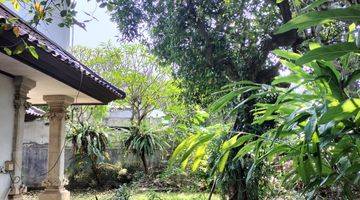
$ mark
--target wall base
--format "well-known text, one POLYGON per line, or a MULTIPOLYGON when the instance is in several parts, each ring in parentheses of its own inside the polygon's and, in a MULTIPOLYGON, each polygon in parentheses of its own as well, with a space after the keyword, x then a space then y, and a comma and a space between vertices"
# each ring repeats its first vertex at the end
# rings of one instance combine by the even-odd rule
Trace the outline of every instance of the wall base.
POLYGON ((70 200, 70 192, 63 188, 61 189, 47 189, 42 193, 39 196, 39 200, 70 200))

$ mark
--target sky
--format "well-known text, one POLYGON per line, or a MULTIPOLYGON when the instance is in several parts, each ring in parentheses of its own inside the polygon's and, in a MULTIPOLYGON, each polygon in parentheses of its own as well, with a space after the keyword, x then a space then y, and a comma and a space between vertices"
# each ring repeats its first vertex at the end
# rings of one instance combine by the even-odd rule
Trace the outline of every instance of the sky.
POLYGON ((87 15, 83 12, 92 13, 97 20, 93 20, 86 23, 86 31, 78 26, 74 26, 74 38, 70 42, 71 45, 73 40, 73 46, 80 45, 90 47, 94 47, 98 46, 102 43, 110 41, 114 44, 118 43, 116 37, 119 33, 115 23, 111 22, 110 17, 105 8, 99 8, 98 4, 94 1, 79 0, 81 1, 77 1, 77 5, 76 7, 78 12, 77 15, 77 20, 82 21, 92 18, 87 15))

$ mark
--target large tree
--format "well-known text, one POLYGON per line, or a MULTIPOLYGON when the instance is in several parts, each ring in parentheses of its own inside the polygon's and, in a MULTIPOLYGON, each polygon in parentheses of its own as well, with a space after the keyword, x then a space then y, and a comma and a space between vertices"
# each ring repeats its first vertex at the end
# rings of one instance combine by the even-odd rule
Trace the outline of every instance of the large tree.
MULTIPOLYGON (((216 98, 212 93, 228 83, 243 80, 248 80, 258 83, 269 83, 278 72, 280 65, 273 57, 270 51, 280 48, 291 49, 295 52, 301 51, 303 41, 309 38, 318 40, 327 43, 338 39, 340 29, 333 28, 324 33, 314 28, 299 33, 295 28, 279 34, 273 34, 279 26, 291 20, 293 15, 313 9, 321 10, 333 5, 338 6, 354 3, 350 1, 326 1, 252 0, 241 0, 237 1, 227 0, 194 0, 172 1, 167 0, 159 1, 146 0, 142 1, 132 1, 120 0, 108 1, 104 0, 102 5, 109 5, 113 6, 112 18, 118 25, 124 38, 130 40, 139 40, 148 44, 156 54, 168 62, 176 64, 175 75, 183 79, 182 85, 185 90, 184 95, 188 101, 204 105, 216 98), (325 4, 321 7, 308 5, 313 2, 317 5, 325 4)), ((234 179, 228 186, 228 193, 231 199, 243 199, 256 198, 256 179, 254 188, 249 188, 245 181, 246 165, 240 164, 230 174, 234 179)), ((233 128, 230 132, 229 137, 235 132, 241 131, 262 134, 267 128, 271 128, 271 123, 263 126, 253 126, 253 118, 251 111, 254 107, 255 100, 247 102, 238 109, 233 128)), ((245 93, 242 98, 245 99, 252 94, 245 93)))
MULTIPOLYGON (((294 6, 287 0, 280 1, 270 0, 257 1, 253 0, 231 1, 190 0, 180 1, 130 1, 116 0, 109 3, 115 6, 111 16, 118 25, 125 39, 139 39, 146 42, 156 54, 164 58, 167 62, 174 63, 178 66, 175 75, 183 79, 182 85, 185 90, 184 95, 189 102, 205 105, 217 96, 210 95, 228 83, 243 80, 249 80, 262 83, 269 82, 277 74, 279 65, 268 60, 270 51, 280 47, 292 47, 296 49, 301 40, 296 30, 291 30, 279 35, 273 34, 277 27, 291 19, 294 6)), ((231 199, 243 199, 256 198, 256 194, 250 194, 252 190, 256 193, 256 188, 247 188, 245 181, 246 166, 240 164, 229 172, 229 177, 233 177, 226 189, 231 199)), ((261 134, 261 127, 255 127, 251 126, 253 119, 251 112, 254 102, 249 101, 244 107, 239 108, 233 128, 229 136, 238 131, 254 132, 261 134)))

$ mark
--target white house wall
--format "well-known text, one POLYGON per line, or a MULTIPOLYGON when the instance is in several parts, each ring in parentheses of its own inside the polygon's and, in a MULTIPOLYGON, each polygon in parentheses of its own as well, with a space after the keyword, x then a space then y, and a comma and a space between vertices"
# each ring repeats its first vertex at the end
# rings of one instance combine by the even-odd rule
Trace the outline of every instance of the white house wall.
MULTIPOLYGON (((1 74, 0 75, 0 167, 3 167, 5 161, 11 160, 12 146, 12 140, 14 124, 14 109, 13 104, 14 92, 13 79, 1 74)), ((2 200, 7 198, 6 195, 9 189, 10 185, 10 174, 4 174, 0 173, 0 199, 2 200)))

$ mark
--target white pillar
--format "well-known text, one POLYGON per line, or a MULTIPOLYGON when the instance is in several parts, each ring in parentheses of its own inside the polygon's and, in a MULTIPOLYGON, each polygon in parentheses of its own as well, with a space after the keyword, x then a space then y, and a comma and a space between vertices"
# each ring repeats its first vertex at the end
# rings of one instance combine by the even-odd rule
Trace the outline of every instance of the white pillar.
POLYGON ((49 132, 48 155, 48 172, 47 177, 44 182, 46 189, 39 197, 40 200, 70 200, 70 192, 64 188, 64 164, 65 142, 65 125, 66 109, 72 102, 73 104, 74 99, 68 96, 62 95, 47 95, 43 97, 46 102, 50 108, 49 117, 49 132))
POLYGON ((21 191, 22 181, 22 153, 23 141, 25 114, 28 104, 26 101, 28 99, 27 95, 30 90, 35 87, 36 83, 35 81, 29 79, 24 77, 19 76, 14 78, 14 85, 15 89, 14 100, 14 107, 15 111, 14 118, 14 127, 12 147, 12 161, 14 164, 14 171, 12 172, 13 182, 11 185, 11 190, 8 197, 10 199, 22 199, 21 191))

